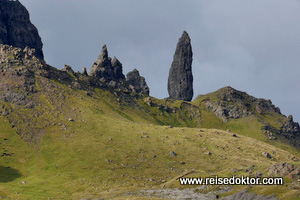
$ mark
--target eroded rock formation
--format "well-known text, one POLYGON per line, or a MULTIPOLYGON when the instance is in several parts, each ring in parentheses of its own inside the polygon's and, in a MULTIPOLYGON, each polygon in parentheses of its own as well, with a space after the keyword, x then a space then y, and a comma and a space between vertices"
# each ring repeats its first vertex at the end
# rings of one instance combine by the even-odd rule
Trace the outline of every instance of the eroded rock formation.
POLYGON ((139 71, 136 69, 132 70, 134 71, 129 72, 126 76, 126 81, 127 81, 129 85, 129 90, 130 88, 132 92, 144 94, 149 95, 149 87, 148 87, 144 77, 140 76, 139 71))
POLYGON ((97 59, 92 66, 88 73, 89 75, 97 78, 104 82, 108 82, 112 80, 113 80, 114 76, 112 66, 111 59, 112 58, 108 57, 108 53, 106 45, 105 44, 102 48, 101 52, 97 59))
POLYGON ((293 116, 291 115, 289 115, 288 118, 285 123, 281 126, 281 130, 279 130, 283 133, 299 134, 300 134, 300 128, 299 124, 293 121, 293 116))
POLYGON ((129 90, 136 93, 149 95, 149 89, 147 85, 144 77, 140 76, 139 71, 135 69, 127 74, 126 80, 123 72, 123 68, 121 63, 115 56, 112 60, 108 55, 107 47, 105 44, 102 48, 101 52, 94 64, 92 66, 87 75, 94 77, 99 80, 103 83, 107 84, 109 87, 122 89, 129 90))
POLYGON ((0 0, 1 7, 0 8, 0 44, 5 44, 10 45, 24 49, 27 46, 36 50, 35 55, 39 58, 43 59, 44 57, 42 49, 43 44, 36 28, 31 22, 30 19, 29 14, 26 8, 18 1, 0 0))
POLYGON ((97 59, 92 66, 88 73, 89 76, 91 76, 95 77, 101 81, 106 83, 110 85, 111 86, 115 87, 121 82, 125 80, 125 77, 123 73, 122 66, 122 65, 119 60, 115 57, 114 56, 113 61, 109 56, 108 58, 108 53, 106 45, 105 44, 102 48, 101 52, 97 59))
POLYGON ((193 85, 192 64, 193 56, 191 42, 190 38, 187 32, 185 30, 178 42, 171 67, 169 72, 168 85, 168 90, 170 98, 180 100, 191 101, 193 96, 193 85))
POLYGON ((124 77, 122 65, 119 60, 115 57, 114 57, 111 63, 112 63, 113 77, 113 79, 118 80, 125 80, 125 75, 124 77))

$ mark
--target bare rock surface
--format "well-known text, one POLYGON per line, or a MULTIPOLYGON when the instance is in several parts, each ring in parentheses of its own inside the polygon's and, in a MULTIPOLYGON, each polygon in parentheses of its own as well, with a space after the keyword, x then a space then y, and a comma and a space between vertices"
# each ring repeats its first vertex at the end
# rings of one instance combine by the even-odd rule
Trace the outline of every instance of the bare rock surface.
POLYGON ((300 177, 299 169, 296 169, 294 165, 289 164, 285 162, 283 163, 275 164, 271 165, 267 171, 267 175, 270 176, 288 176, 288 177, 293 179, 294 178, 300 177))
POLYGON ((181 37, 178 42, 171 67, 169 72, 168 83, 168 87, 169 97, 172 99, 191 101, 193 97, 193 82, 192 67, 193 55, 190 37, 186 31, 184 31, 181 37))
POLYGON ((90 75, 88 76, 93 76, 99 79, 104 82, 108 82, 112 80, 113 80, 114 75, 112 66, 111 59, 112 58, 108 57, 108 53, 106 45, 103 45, 101 52, 97 59, 92 66, 88 73, 90 75))
POLYGON ((129 86, 129 88, 131 91, 136 93, 149 95, 149 88, 146 82, 144 77, 140 76, 139 71, 136 69, 132 70, 134 71, 129 72, 126 76, 126 81, 128 82, 129 86))
POLYGON ((289 115, 286 121, 281 127, 281 132, 283 133, 287 133, 298 134, 299 136, 300 132, 300 128, 299 124, 293 121, 293 116, 291 115, 289 115))
POLYGON ((245 92, 240 91, 233 88, 229 86, 219 89, 217 96, 216 94, 217 101, 212 101, 208 99, 204 101, 205 106, 209 111, 215 112, 216 116, 223 120, 226 123, 230 118, 235 119, 246 117, 250 115, 254 114, 254 111, 261 115, 269 113, 274 113, 281 114, 280 109, 274 106, 270 100, 260 99, 254 97, 249 95, 245 92), (254 107, 254 110, 251 108, 254 107))
POLYGON ((39 58, 43 59, 44 57, 42 49, 43 44, 39 35, 37 28, 31 23, 29 14, 27 10, 20 2, 21 1, 0 0, 1 7, 0 8, 0 44, 5 44, 14 46, 23 49, 27 46, 31 48, 35 49, 35 55, 39 58))

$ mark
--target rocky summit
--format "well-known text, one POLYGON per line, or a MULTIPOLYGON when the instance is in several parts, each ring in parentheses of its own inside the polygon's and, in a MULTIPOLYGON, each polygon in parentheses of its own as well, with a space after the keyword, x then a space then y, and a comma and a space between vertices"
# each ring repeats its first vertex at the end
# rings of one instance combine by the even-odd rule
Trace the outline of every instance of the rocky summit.
POLYGON ((114 72, 112 66, 111 59, 112 58, 108 57, 108 53, 106 45, 103 45, 101 52, 96 61, 95 61, 88 74, 97 78, 104 82, 108 82, 114 79, 114 72))
MULTIPOLYGON (((89 70, 88 75, 95 78, 101 82, 112 88, 124 89, 136 93, 149 95, 149 87, 148 87, 144 77, 140 76, 139 72, 135 69, 127 74, 126 81, 124 77, 122 64, 115 56, 112 60, 109 56, 108 58, 108 53, 107 46, 103 45, 101 52, 97 59, 89 70)), ((86 73, 84 68, 83 73, 84 74, 86 73)))
POLYGON ((10 45, 24 49, 27 46, 31 48, 35 49, 35 55, 39 58, 43 59, 44 57, 42 49, 43 44, 39 35, 37 28, 31 23, 29 14, 26 8, 18 1, 0 0, 0 44, 5 44, 10 45))
POLYGON ((193 97, 193 85, 192 64, 193 56, 191 42, 190 38, 187 32, 185 30, 178 42, 171 67, 169 72, 168 83, 168 90, 170 98, 180 100, 191 101, 193 97))
MULTIPOLYGON (((107 84, 108 86, 116 88, 117 87, 125 87, 124 85, 125 77, 122 70, 122 65, 119 60, 115 57, 114 56, 113 60, 109 57, 108 56, 107 46, 103 45, 101 52, 97 59, 89 70, 88 75, 94 77, 102 82, 107 84)), ((86 74, 86 70, 87 69, 83 70, 83 73, 86 74)))

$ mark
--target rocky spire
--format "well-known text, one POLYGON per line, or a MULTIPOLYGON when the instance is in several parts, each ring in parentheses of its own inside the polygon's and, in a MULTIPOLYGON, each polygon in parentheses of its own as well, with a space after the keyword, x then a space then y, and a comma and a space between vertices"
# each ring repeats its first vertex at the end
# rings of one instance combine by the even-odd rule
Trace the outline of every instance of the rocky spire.
POLYGON ((116 80, 125 80, 125 76, 124 76, 122 68, 122 64, 120 62, 115 56, 112 61, 113 77, 116 80))
POLYGON ((192 64, 193 56, 190 37, 186 31, 184 31, 181 37, 178 42, 176 49, 171 67, 169 72, 168 83, 168 90, 170 98, 180 100, 191 101, 193 96, 193 85, 192 64))
POLYGON ((108 53, 106 45, 103 45, 101 52, 96 61, 91 68, 88 73, 91 76, 93 76, 106 82, 108 82, 113 79, 113 71, 111 62, 111 58, 108 57, 108 53))
POLYGON ((144 77, 140 76, 139 71, 136 69, 132 70, 134 71, 129 72, 126 76, 126 81, 127 81, 132 92, 143 94, 149 95, 149 87, 147 85, 144 77))
POLYGON ((35 53, 36 57, 43 59, 44 57, 42 49, 43 45, 40 37, 36 28, 30 21, 29 13, 25 7, 18 1, 1 0, 0 3, 0 44, 5 44, 9 45, 23 49, 27 46, 33 49, 35 49, 35 53))

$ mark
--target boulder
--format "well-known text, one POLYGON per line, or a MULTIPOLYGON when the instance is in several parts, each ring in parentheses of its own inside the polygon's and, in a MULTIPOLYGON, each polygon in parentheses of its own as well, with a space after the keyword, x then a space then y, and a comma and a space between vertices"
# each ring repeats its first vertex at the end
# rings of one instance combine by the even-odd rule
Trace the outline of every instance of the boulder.
POLYGON ((269 158, 267 159, 272 159, 272 156, 267 152, 262 152, 261 156, 262 155, 264 157, 269 158))

